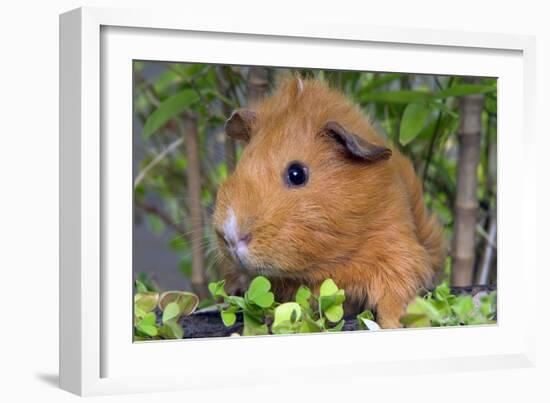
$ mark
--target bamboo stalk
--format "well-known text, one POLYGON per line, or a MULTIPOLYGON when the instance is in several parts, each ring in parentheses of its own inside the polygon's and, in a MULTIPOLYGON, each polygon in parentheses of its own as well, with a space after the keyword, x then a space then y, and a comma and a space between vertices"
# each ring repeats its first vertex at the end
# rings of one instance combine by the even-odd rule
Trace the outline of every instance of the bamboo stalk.
POLYGON ((452 272, 452 286, 467 286, 472 285, 475 259, 475 232, 478 208, 477 191, 477 169, 480 159, 481 115, 483 104, 483 95, 476 94, 462 97, 461 106, 460 128, 458 133, 459 145, 459 156, 457 170, 457 189, 455 201, 455 228, 452 246, 453 267, 452 272))
POLYGON ((261 98, 267 94, 269 87, 269 70, 264 67, 250 67, 248 74, 247 81, 247 98, 249 106, 254 106, 261 98))

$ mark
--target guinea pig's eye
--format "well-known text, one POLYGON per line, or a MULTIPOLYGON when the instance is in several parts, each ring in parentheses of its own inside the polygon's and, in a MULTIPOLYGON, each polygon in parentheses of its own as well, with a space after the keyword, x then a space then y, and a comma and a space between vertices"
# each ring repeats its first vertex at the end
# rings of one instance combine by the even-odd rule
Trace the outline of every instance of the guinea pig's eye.
POLYGON ((306 166, 299 162, 293 162, 288 165, 286 172, 285 178, 287 185, 291 187, 295 187, 302 186, 306 184, 308 179, 308 170, 306 166))

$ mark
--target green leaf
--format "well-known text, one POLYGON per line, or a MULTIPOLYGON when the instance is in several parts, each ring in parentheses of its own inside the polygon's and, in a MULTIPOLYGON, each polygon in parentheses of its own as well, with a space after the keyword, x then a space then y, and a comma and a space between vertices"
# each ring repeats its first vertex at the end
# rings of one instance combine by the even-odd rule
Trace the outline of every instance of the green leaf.
POLYGON ((263 308, 268 308, 272 306, 274 302, 274 295, 271 291, 267 293, 256 297, 253 301, 255 304, 263 308))
POLYGON ((458 118, 459 115, 455 112, 443 102, 439 101, 433 101, 429 103, 430 107, 432 107, 438 109, 443 112, 453 117, 454 118, 458 118))
POLYGON ((174 71, 170 70, 165 70, 160 76, 156 77, 153 86, 155 93, 159 94, 163 94, 171 86, 181 81, 181 79, 174 71))
POLYGON ((174 302, 169 302, 166 306, 163 312, 162 318, 162 322, 165 323, 172 320, 176 320, 179 318, 180 314, 180 309, 178 304, 174 302))
POLYGON ((262 276, 257 276, 251 283, 245 295, 245 299, 263 308, 267 308, 271 306, 274 302, 274 294, 270 292, 271 284, 268 279, 262 276))
POLYGON ((185 251, 189 249, 189 245, 184 237, 180 235, 175 235, 169 242, 169 246, 172 250, 177 251, 185 251))
POLYGON ((232 326, 235 323, 236 319, 236 313, 229 310, 224 310, 226 311, 221 311, 221 317, 223 322, 226 327, 232 326))
POLYGON ((323 312, 331 307, 331 306, 336 305, 340 305, 344 302, 345 298, 345 295, 344 290, 339 290, 334 294, 333 295, 321 296, 319 298, 319 302, 320 308, 323 312))
POLYGON ((363 103, 371 102, 390 103, 408 103, 421 101, 428 100, 432 95, 431 93, 423 91, 405 90, 398 90, 400 91, 377 92, 372 92, 365 94, 360 97, 360 101, 363 103))
POLYGON ((420 132, 423 128, 429 115, 430 111, 426 105, 422 103, 410 103, 405 109, 401 121, 400 127, 399 140, 402 145, 405 145, 412 141, 420 132))
POLYGON ((189 254, 182 256, 178 264, 180 272, 186 277, 190 277, 192 273, 192 260, 189 254))
POLYGON ((256 335, 263 335, 268 334, 268 328, 266 324, 258 320, 244 311, 243 315, 244 325, 243 332, 243 336, 256 335))
POLYGON ((271 288, 271 284, 267 278, 263 276, 257 276, 250 284, 248 290, 249 297, 252 301, 256 297, 264 294, 268 292, 271 288))
POLYGON ((156 235, 160 235, 164 232, 165 226, 164 222, 157 216, 153 214, 145 214, 146 220, 149 227, 152 233, 156 235))
POLYGON ((345 323, 345 322, 346 321, 342 320, 333 327, 328 329, 329 332, 337 332, 342 330, 345 323))
POLYGON ((329 296, 334 294, 338 291, 338 287, 332 279, 326 279, 321 285, 319 290, 320 296, 329 296))
POLYGON ((496 294, 493 290, 491 293, 487 295, 481 296, 480 301, 480 305, 479 309, 482 315, 488 319, 493 319, 496 313, 496 294))
POLYGON ((168 121, 178 115, 184 110, 198 101, 199 97, 195 91, 190 89, 185 89, 168 98, 159 105, 158 107, 147 119, 144 126, 142 136, 146 139, 148 138, 159 129, 163 127, 168 121))
POLYGON ((158 332, 158 328, 156 326, 152 325, 138 324, 137 326, 137 330, 147 335, 152 337, 157 336, 158 332))
POLYGON ((221 280, 223 281, 209 283, 208 288, 210 292, 214 298, 219 297, 227 297, 227 295, 224 289, 225 284, 225 280, 221 280))
POLYGON ((231 99, 226 97, 214 89, 212 88, 206 88, 203 92, 204 95, 212 95, 214 98, 219 100, 223 102, 229 106, 233 109, 237 109, 239 108, 239 104, 235 102, 231 99))
POLYGON ((154 312, 148 312, 143 318, 140 323, 147 325, 151 325, 156 323, 156 316, 154 312))
POLYGON ((289 321, 286 321, 281 323, 276 326, 272 327, 272 333, 275 334, 293 334, 299 332, 300 329, 289 321))
POLYGON ((458 84, 454 85, 435 94, 434 97, 439 99, 444 98, 455 96, 457 97, 476 94, 482 94, 490 92, 496 91, 496 87, 489 85, 467 84, 458 84))
POLYGON ((140 319, 144 317, 144 316, 148 313, 144 311, 137 306, 134 305, 134 313, 135 321, 137 320, 135 319, 140 319))
POLYGON ((430 321, 428 317, 424 314, 418 313, 409 313, 404 315, 400 318, 400 322, 407 327, 430 327, 430 321))
POLYGON ((159 330, 159 335, 163 336, 168 339, 179 339, 183 338, 184 334, 184 331, 182 327, 177 322, 173 321, 169 321, 169 322, 164 323, 162 327, 159 330))
POLYGON ((485 107, 489 113, 496 114, 497 112, 497 100, 495 96, 486 96, 485 99, 485 107))
POLYGON ((310 289, 304 285, 300 286, 296 293, 295 300, 302 308, 306 309, 310 307, 309 299, 310 299, 312 294, 311 293, 310 289))
POLYGON ((134 61, 133 64, 134 70, 138 72, 142 70, 145 64, 144 62, 140 61, 134 61))
POLYGON ((156 325, 156 315, 152 312, 148 312, 143 318, 137 325, 136 329, 148 336, 153 337, 158 334, 158 329, 156 325))
POLYGON ((389 83, 403 76, 402 74, 398 73, 386 73, 388 74, 384 74, 379 77, 374 79, 364 86, 362 92, 367 92, 367 93, 373 90, 389 83))
POLYGON ((243 297, 235 296, 229 296, 226 298, 226 302, 241 309, 245 310, 249 310, 249 308, 246 303, 243 297))
POLYGON ((304 316, 304 321, 303 319, 302 324, 299 330, 300 333, 314 333, 321 332, 324 330, 323 329, 317 322, 306 316, 304 316))
POLYGON ((302 315, 301 308, 299 304, 295 302, 289 302, 279 305, 274 311, 274 320, 272 325, 273 329, 280 325, 284 322, 288 322, 292 323, 300 320, 302 315), (294 314, 294 321, 293 319, 294 314))
POLYGON ((461 322, 464 322, 468 316, 474 309, 474 305, 472 297, 468 295, 469 296, 460 296, 456 298, 451 308, 461 322))
POLYGON ((328 308, 328 309, 324 311, 324 314, 328 320, 334 323, 339 321, 343 318, 344 312, 342 305, 333 305, 328 308))
POLYGON ((414 303, 410 304, 407 308, 407 313, 420 314, 424 314, 431 320, 436 321, 440 321, 440 314, 438 310, 427 300, 416 296, 414 303))
POLYGON ((435 291, 434 289, 434 294, 435 298, 441 301, 445 301, 451 296, 451 292, 449 286, 445 283, 443 283, 436 287, 435 291))
POLYGON ((143 293, 148 292, 148 290, 146 286, 138 279, 136 279, 135 282, 136 289, 138 293, 143 293))

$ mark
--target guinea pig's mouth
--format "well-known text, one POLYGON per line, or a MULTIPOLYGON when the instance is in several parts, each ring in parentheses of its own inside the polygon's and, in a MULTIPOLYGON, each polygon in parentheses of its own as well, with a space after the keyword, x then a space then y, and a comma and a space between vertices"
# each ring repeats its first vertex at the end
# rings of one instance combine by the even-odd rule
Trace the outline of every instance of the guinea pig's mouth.
POLYGON ((251 270, 251 266, 248 264, 247 263, 244 258, 239 256, 238 254, 230 252, 232 256, 233 259, 237 265, 240 271, 249 272, 247 271, 251 270))
POLYGON ((233 251, 228 251, 236 265, 237 269, 244 274, 251 275, 259 275, 273 277, 281 277, 281 270, 265 265, 261 265, 251 261, 247 256, 243 256, 233 251))

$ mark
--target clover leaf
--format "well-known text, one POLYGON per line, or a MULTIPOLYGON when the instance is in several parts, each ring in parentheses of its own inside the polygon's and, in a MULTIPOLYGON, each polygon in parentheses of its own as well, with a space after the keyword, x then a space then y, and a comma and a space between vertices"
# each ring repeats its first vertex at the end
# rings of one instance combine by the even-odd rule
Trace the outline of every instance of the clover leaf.
POLYGON ((140 320, 136 326, 137 330, 143 333, 148 336, 155 337, 158 333, 158 329, 156 325, 156 316, 154 312, 149 312, 140 320))
POLYGON ((340 321, 344 317, 343 303, 345 300, 345 294, 344 290, 338 288, 334 281, 331 279, 326 279, 321 285, 319 292, 319 308, 321 313, 331 322, 335 323, 340 321))
POLYGON ((170 302, 165 308, 163 312, 162 319, 163 323, 173 320, 175 320, 174 321, 178 319, 180 315, 180 310, 178 304, 174 302, 170 302))
POLYGON ((299 304, 295 302, 287 302, 280 305, 275 309, 273 323, 271 327, 274 333, 280 333, 281 329, 284 331, 281 333, 296 333, 293 331, 293 325, 297 323, 302 317, 302 310, 299 304))
POLYGON ((248 290, 245 295, 245 299, 263 308, 268 308, 272 306, 275 300, 273 293, 269 291, 271 288, 271 284, 268 279, 262 276, 258 276, 251 282, 248 290))
POLYGON ((329 296, 334 294, 338 291, 338 287, 332 279, 327 279, 321 284, 320 288, 319 293, 321 297, 325 296, 329 296))
POLYGON ((301 285, 303 286, 300 286, 296 293, 295 300, 300 306, 301 308, 305 309, 309 309, 310 305, 309 301, 312 295, 311 291, 308 287, 301 285))
POLYGON ((235 323, 236 319, 236 315, 234 311, 230 309, 229 310, 221 311, 221 317, 223 322, 226 327, 232 326, 235 323))
POLYGON ((344 314, 343 306, 341 305, 333 305, 324 311, 324 314, 328 320, 334 323, 338 322, 339 321, 343 318, 344 314))

